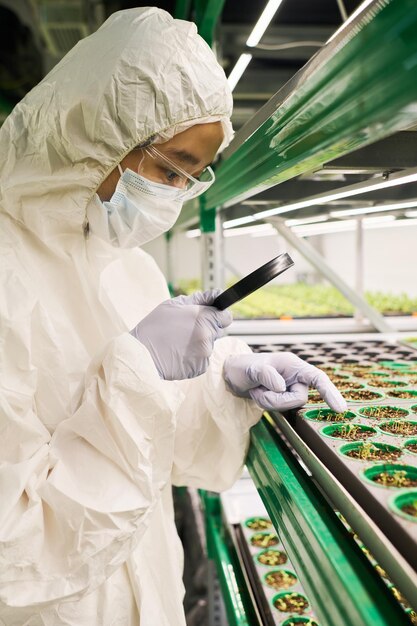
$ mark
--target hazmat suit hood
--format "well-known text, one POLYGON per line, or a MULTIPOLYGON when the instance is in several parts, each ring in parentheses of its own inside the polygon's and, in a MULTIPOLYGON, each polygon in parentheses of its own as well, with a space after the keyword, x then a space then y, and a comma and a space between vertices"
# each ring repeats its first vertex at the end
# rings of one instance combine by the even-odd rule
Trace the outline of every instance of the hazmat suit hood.
POLYGON ((91 212, 101 211, 99 222, 107 218, 94 192, 129 151, 148 140, 162 142, 196 124, 221 120, 225 135, 223 146, 230 141, 232 134, 230 121, 232 98, 224 73, 210 48, 198 34, 194 24, 173 18, 166 12, 156 8, 138 8, 115 13, 95 33, 79 42, 64 58, 16 107, 4 124, 0 132, 1 151, 0 162, 0 207, 51 247, 59 241, 59 246, 63 246, 62 235, 81 234, 91 212))

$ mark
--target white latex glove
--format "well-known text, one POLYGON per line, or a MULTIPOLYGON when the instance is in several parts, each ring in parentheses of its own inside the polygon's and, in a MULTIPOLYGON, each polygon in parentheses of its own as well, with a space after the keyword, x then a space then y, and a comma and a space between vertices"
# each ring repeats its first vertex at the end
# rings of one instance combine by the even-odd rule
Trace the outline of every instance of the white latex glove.
POLYGON ((221 311, 210 305, 219 294, 221 290, 212 290, 204 292, 197 292, 189 296, 181 296, 164 301, 146 316, 131 332, 149 351, 161 378, 168 380, 179 380, 196 377, 205 372, 209 363, 209 358, 213 350, 214 341, 222 335, 222 329, 230 325, 232 321, 232 315, 229 310, 221 311))
POLYGON ((347 403, 335 386, 324 372, 289 352, 279 352, 277 353, 259 353, 230 356, 225 361, 223 371, 224 379, 233 393, 241 397, 252 398, 262 408, 269 410, 279 410, 284 411, 300 407, 306 403, 308 398, 308 387, 316 388, 329 407, 337 412, 347 411, 347 403))

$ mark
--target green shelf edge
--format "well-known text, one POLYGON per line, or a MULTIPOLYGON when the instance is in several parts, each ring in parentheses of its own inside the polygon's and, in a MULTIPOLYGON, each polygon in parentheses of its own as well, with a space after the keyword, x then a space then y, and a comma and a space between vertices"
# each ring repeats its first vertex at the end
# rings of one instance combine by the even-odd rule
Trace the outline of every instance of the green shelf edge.
POLYGON ((208 491, 200 491, 200 496, 203 504, 205 521, 208 557, 214 561, 221 589, 229 626, 252 626, 259 623, 254 615, 253 610, 234 547, 222 521, 220 499, 218 495, 208 491))
MULTIPOLYGON (((229 206, 310 170, 319 169, 326 163, 414 124, 417 120, 417 85, 417 3, 413 0, 374 0, 358 18, 328 44, 298 73, 289 90, 285 86, 270 100, 275 103, 273 110, 259 116, 259 124, 250 136, 216 168, 216 181, 204 196, 205 209, 229 206)), ((181 214, 176 227, 190 220, 190 212, 197 220, 199 212, 195 209, 181 214)), ((239 145, 239 132, 234 141, 239 145)))
POLYGON ((377 576, 356 545, 349 539, 347 532, 323 497, 279 439, 272 426, 264 418, 251 430, 251 443, 247 460, 247 466, 271 519, 276 527, 303 586, 319 618, 321 626, 404 626, 410 622, 404 612, 391 596, 383 582, 377 576))

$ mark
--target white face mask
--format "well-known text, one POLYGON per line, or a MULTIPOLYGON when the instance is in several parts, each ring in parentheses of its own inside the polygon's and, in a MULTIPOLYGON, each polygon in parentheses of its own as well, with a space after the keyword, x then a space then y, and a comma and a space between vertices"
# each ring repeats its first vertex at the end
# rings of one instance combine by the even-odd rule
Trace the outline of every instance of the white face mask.
POLYGON ((127 169, 123 172, 119 166, 121 174, 114 193, 109 201, 102 202, 108 213, 109 234, 111 243, 120 247, 132 247, 142 245, 156 238, 171 228, 175 223, 181 210, 183 202, 179 197, 182 193, 181 189, 148 180, 132 170, 127 169))

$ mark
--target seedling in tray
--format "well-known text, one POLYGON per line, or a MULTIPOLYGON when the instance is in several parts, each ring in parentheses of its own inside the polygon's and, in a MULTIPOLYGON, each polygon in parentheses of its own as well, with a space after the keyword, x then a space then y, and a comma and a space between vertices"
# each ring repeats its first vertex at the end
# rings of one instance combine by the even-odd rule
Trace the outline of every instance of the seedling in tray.
POLYGON ((259 517, 249 518, 245 523, 245 525, 252 530, 257 531, 264 531, 269 529, 273 526, 272 525, 271 521, 265 518, 259 517))
POLYGON ((394 446, 382 443, 373 443, 369 442, 362 442, 342 445, 340 449, 340 453, 351 458, 363 461, 396 461, 402 454, 402 450, 394 446))
POLYGON ((417 487, 417 468, 411 466, 407 466, 396 464, 387 465, 379 465, 366 469, 362 472, 362 476, 373 483, 384 487, 397 488, 404 488, 417 487))
POLYGON ((270 549, 272 550, 265 550, 258 554, 256 558, 257 558, 258 562, 264 565, 271 566, 275 566, 282 565, 286 563, 288 559, 287 555, 283 552, 278 550, 270 549))
POLYGON ((297 578, 295 574, 286 570, 278 570, 267 573, 264 577, 265 583, 269 586, 275 589, 279 590, 283 589, 287 589, 297 583, 297 578))
POLYGON ((403 408, 386 405, 382 406, 370 406, 359 409, 359 413, 365 417, 371 419, 399 419, 407 417, 409 415, 409 411, 403 408))
POLYGON ((355 390, 360 389, 364 389, 366 385, 355 381, 348 380, 344 381, 340 381, 335 383, 338 389, 341 390, 346 390, 351 389, 355 390))
POLYGON ((392 397, 404 399, 415 399, 417 396, 417 391, 408 389, 406 390, 392 390, 386 393, 390 396, 391 397, 392 397))
POLYGON ((336 425, 322 427, 321 433, 329 437, 356 441, 377 435, 377 432, 374 428, 362 425, 352 424, 346 424, 342 426, 336 425))
POLYGON ((295 592, 291 593, 283 593, 276 596, 272 599, 273 604, 279 611, 284 612, 299 614, 303 613, 309 608, 309 604, 307 600, 304 596, 298 593, 295 592))
POLYGON ((355 418, 355 413, 350 411, 346 411, 342 413, 338 413, 330 409, 318 409, 314 410, 309 410, 304 413, 304 417, 316 421, 341 422, 346 422, 355 418))
POLYGON ((383 397, 382 394, 366 389, 354 390, 350 389, 343 392, 342 394, 345 399, 352 401, 374 401, 379 399, 383 397))
POLYGON ((391 389, 401 387, 405 387, 408 385, 408 381, 397 381, 385 379, 374 378, 368 380, 368 383, 373 386, 381 388, 389 388, 391 389))
POLYGON ((308 395, 308 399, 307 404, 316 404, 323 403, 323 400, 318 392, 314 391, 309 391, 308 395))
POLYGON ((384 422, 379 425, 379 428, 384 432, 399 436, 404 436, 417 435, 417 422, 413 421, 397 420, 389 420, 391 421, 384 422))
POLYGON ((250 539, 251 544, 254 546, 264 548, 270 547, 278 544, 279 542, 277 535, 273 533, 263 533, 259 532, 254 534, 250 539))

